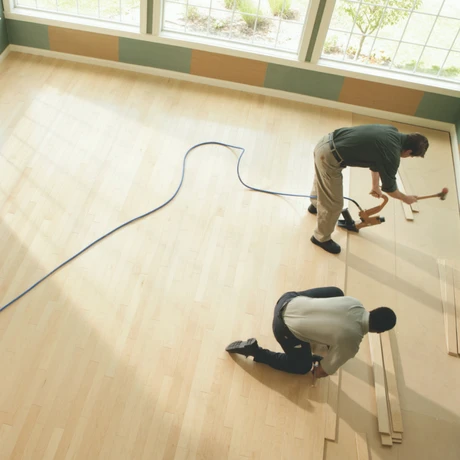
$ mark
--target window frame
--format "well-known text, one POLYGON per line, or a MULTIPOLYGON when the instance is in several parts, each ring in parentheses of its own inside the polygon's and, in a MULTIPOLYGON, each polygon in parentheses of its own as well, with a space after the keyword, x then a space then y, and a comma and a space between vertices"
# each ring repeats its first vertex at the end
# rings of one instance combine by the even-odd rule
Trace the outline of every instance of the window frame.
MULTIPOLYGON (((319 37, 321 31, 321 45, 315 48, 312 58, 312 62, 319 63, 330 65, 333 67, 341 67, 346 68, 350 66, 365 70, 378 74, 391 76, 396 75, 402 79, 415 77, 417 79, 426 80, 432 83, 451 83, 455 85, 460 89, 460 82, 456 83, 455 80, 444 78, 440 75, 442 71, 455 42, 460 35, 460 26, 450 49, 432 46, 428 46, 428 40, 423 44, 410 43, 403 40, 404 33, 408 26, 411 15, 409 16, 400 39, 386 39, 397 43, 397 49, 393 57, 397 56, 397 52, 402 44, 410 44, 422 46, 422 50, 415 67, 416 70, 426 48, 448 51, 438 74, 433 75, 394 69, 393 62, 390 68, 379 67, 363 63, 355 63, 347 62, 342 59, 337 59, 322 57, 322 50, 329 31, 336 2, 336 0, 331 0, 329 4, 332 7, 328 9, 327 26, 325 24, 326 21, 321 20, 321 30, 318 34, 319 37)), ((434 29, 438 18, 444 18, 441 14, 443 3, 437 14, 433 13, 419 13, 435 18, 429 34, 430 37, 434 29)), ((390 7, 390 9, 403 10, 402 8, 390 7)), ((361 0, 349 0, 357 4, 361 0)), ((374 42, 371 49, 372 52, 376 39, 374 36, 374 42)), ((351 39, 353 33, 352 29, 349 34, 351 39)), ((447 19, 452 19, 456 20, 456 18, 445 17, 447 19)), ((388 5, 381 5, 386 9, 388 5)), ((437 87, 439 85, 432 85, 437 87)))
MULTIPOLYGON (((320 0, 310 0, 306 14, 306 20, 303 24, 298 53, 292 53, 281 50, 273 50, 271 51, 267 48, 261 47, 257 47, 236 42, 216 40, 207 37, 186 35, 187 41, 194 42, 198 42, 223 49, 232 49, 247 52, 253 52, 257 50, 255 54, 279 56, 290 60, 294 57, 298 62, 305 62, 312 37, 315 22, 320 3, 320 0)), ((162 31, 164 8, 164 0, 153 0, 152 25, 152 35, 159 37, 169 37, 173 39, 182 35, 180 32, 162 31)))
POLYGON ((327 0, 312 52, 310 62, 305 61, 306 54, 309 49, 320 0, 310 0, 311 11, 304 26, 303 41, 298 55, 288 55, 283 52, 264 52, 263 48, 257 50, 242 46, 224 47, 215 42, 207 42, 200 37, 195 40, 181 38, 167 33, 160 33, 160 20, 162 0, 153 0, 152 17, 152 33, 147 33, 147 0, 141 0, 141 26, 132 26, 119 23, 108 23, 96 20, 90 20, 76 16, 64 16, 60 14, 44 13, 34 10, 26 10, 14 7, 14 0, 4 0, 4 16, 8 19, 54 26, 139 40, 205 51, 225 55, 243 58, 297 68, 386 84, 456 97, 460 96, 460 85, 452 81, 438 80, 427 77, 394 72, 383 71, 369 67, 362 67, 341 62, 327 61, 320 58, 325 39, 335 5, 336 0, 327 0))

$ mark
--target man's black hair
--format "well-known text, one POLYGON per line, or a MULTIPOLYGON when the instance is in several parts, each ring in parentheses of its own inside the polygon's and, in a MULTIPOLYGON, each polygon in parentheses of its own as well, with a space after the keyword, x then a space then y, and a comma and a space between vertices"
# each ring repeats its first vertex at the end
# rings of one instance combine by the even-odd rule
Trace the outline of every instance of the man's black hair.
POLYGON ((428 139, 423 135, 419 133, 412 133, 407 135, 407 137, 403 145, 403 150, 412 150, 411 156, 424 157, 429 145, 428 139))
POLYGON ((387 331, 391 329, 395 326, 397 320, 396 315, 392 309, 383 306, 370 311, 369 322, 369 329, 371 332, 375 332, 379 333, 387 331))

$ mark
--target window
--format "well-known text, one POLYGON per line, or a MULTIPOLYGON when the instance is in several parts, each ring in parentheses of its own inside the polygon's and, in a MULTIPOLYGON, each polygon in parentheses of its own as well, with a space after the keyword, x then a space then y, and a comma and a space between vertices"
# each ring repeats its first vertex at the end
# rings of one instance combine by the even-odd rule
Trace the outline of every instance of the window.
POLYGON ((164 0, 164 7, 162 23, 162 30, 166 31, 246 44, 258 47, 280 50, 296 54, 300 48, 303 29, 310 0, 164 0))
POLYGON ((398 72, 427 76, 438 79, 460 81, 460 0, 337 0, 323 49, 322 58, 367 66, 371 66, 398 72))
POLYGON ((75 16, 84 17, 106 21, 139 26, 140 22, 140 0, 15 0, 15 6, 22 8, 31 9, 75 16))

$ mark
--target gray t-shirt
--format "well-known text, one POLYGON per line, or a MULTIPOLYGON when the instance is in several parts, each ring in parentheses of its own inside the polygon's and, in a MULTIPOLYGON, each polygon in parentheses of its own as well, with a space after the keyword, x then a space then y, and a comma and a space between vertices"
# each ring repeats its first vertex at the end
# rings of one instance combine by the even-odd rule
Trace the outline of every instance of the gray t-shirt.
POLYGON ((305 342, 322 344, 330 346, 328 354, 321 362, 321 366, 328 375, 332 374, 347 361, 356 355, 363 337, 369 330, 369 313, 357 299, 347 296, 328 298, 312 298, 304 296, 297 296, 290 301, 283 312, 284 322, 296 338, 305 342))

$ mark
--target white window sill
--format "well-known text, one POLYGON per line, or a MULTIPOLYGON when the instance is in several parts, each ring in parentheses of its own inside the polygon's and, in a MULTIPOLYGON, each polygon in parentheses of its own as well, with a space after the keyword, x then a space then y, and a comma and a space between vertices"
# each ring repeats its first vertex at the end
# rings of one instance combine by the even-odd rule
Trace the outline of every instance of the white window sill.
POLYGON ((25 8, 14 8, 11 13, 5 13, 5 18, 21 21, 32 22, 47 25, 52 25, 60 27, 66 27, 94 32, 100 32, 104 33, 113 32, 115 36, 121 33, 132 34, 136 35, 140 34, 140 26, 130 25, 102 20, 76 16, 68 14, 39 11, 25 8))
POLYGON ((439 89, 448 94, 458 97, 460 96, 460 83, 445 81, 447 80, 438 80, 423 76, 400 72, 394 72, 381 69, 374 67, 358 65, 337 61, 324 59, 320 59, 317 65, 322 67, 325 72, 331 71, 337 74, 364 80, 369 80, 390 85, 412 87, 416 89, 440 93, 439 89), (420 88, 417 88, 413 85, 420 86, 420 88))

